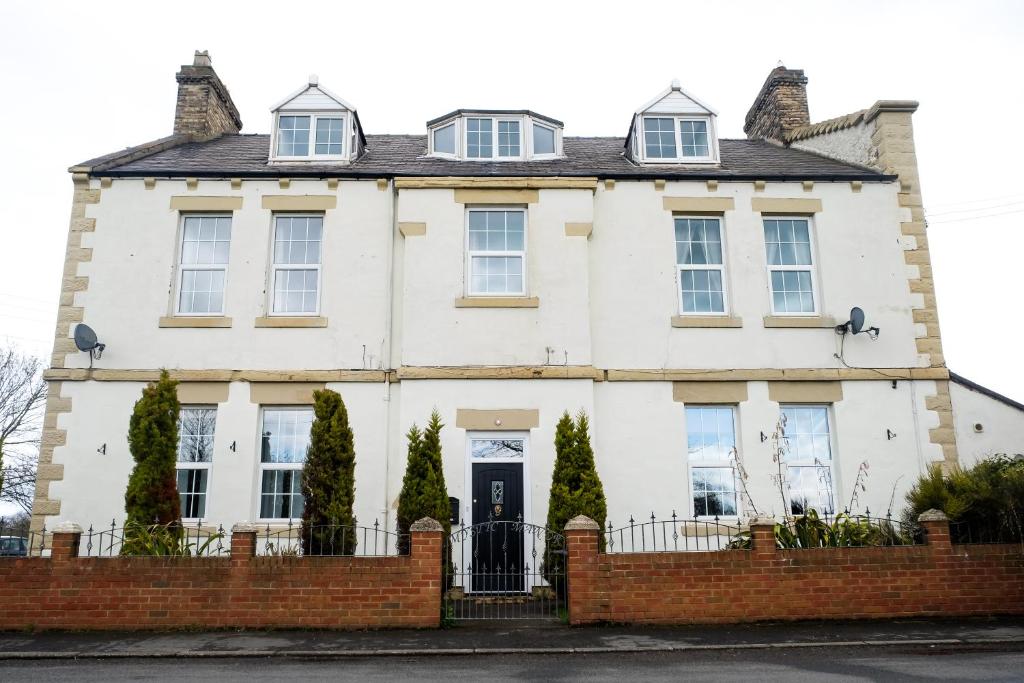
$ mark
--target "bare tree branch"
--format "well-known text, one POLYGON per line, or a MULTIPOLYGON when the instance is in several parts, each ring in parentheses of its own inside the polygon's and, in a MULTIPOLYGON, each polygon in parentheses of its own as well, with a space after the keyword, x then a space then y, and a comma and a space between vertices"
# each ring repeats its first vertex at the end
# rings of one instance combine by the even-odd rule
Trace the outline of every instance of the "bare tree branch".
POLYGON ((27 514, 31 512, 35 486, 38 452, 46 395, 46 382, 42 379, 43 362, 37 358, 8 348, 0 350, 0 464, 2 471, 0 482, 0 501, 17 503, 27 514))

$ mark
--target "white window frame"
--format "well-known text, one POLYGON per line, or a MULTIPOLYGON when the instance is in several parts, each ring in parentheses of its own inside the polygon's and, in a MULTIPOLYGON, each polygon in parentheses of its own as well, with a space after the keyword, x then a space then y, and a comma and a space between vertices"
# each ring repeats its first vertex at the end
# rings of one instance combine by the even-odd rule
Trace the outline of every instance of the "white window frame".
POLYGON ((716 215, 705 215, 673 214, 673 253, 676 263, 676 284, 677 306, 680 316, 713 316, 726 317, 730 315, 729 287, 727 277, 727 249, 724 216, 716 215), (722 264, 679 264, 676 249, 677 242, 675 238, 675 222, 679 219, 688 220, 699 219, 704 220, 713 219, 719 221, 719 229, 722 252, 722 264), (720 270, 722 279, 723 312, 684 312, 682 292, 682 270, 720 270))
POLYGON ((818 280, 817 265, 818 258, 815 233, 815 223, 812 215, 789 215, 761 214, 761 238, 767 277, 767 286, 770 310, 773 316, 786 317, 815 317, 821 315, 821 288, 818 280), (811 263, 809 266, 797 265, 788 266, 782 265, 772 265, 768 263, 768 254, 767 243, 764 237, 764 220, 798 220, 807 222, 811 263), (812 299, 814 306, 813 311, 807 312, 799 312, 777 311, 774 304, 774 292, 771 279, 772 271, 810 271, 812 299))
POLYGON ((325 219, 325 213, 299 213, 277 212, 272 214, 269 255, 270 255, 270 280, 267 287, 268 293, 267 310, 270 317, 276 316, 289 317, 315 317, 320 316, 323 287, 323 247, 325 230, 322 225, 320 244, 320 258, 318 264, 277 264, 275 260, 276 256, 275 252, 277 221, 278 217, 301 218, 318 218, 325 219), (315 310, 311 312, 299 312, 277 311, 274 306, 277 274, 279 270, 317 270, 317 290, 315 310))
POLYGON ((274 405, 268 404, 260 406, 257 436, 256 457, 257 461, 255 495, 255 517, 260 523, 275 524, 283 524, 300 519, 302 515, 298 517, 282 518, 261 516, 263 496, 262 484, 265 471, 278 470, 289 470, 302 472, 306 459, 299 463, 275 463, 262 461, 262 440, 265 427, 265 415, 267 411, 303 411, 313 413, 313 405, 274 405))
POLYGON ((520 206, 475 205, 466 207, 464 221, 464 239, 465 261, 464 266, 465 278, 465 286, 464 290, 467 297, 526 297, 529 290, 527 270, 529 223, 529 212, 527 207, 520 206), (519 251, 502 251, 470 250, 469 214, 474 211, 492 211, 521 212, 523 216, 523 249, 519 251), (485 256, 504 257, 522 256, 522 288, 520 292, 495 293, 491 292, 473 292, 472 287, 472 258, 485 256))
POLYGON ((229 239, 228 263, 222 264, 182 264, 186 219, 198 217, 203 218, 228 218, 231 222, 231 231, 234 232, 233 213, 199 213, 193 212, 180 214, 176 249, 175 250, 175 267, 177 271, 175 275, 172 308, 174 317, 220 317, 225 315, 227 301, 228 281, 231 250, 230 246, 233 239, 229 239), (196 312, 186 312, 181 310, 181 288, 185 270, 199 270, 224 271, 224 290, 220 311, 196 312))
POLYGON ((464 118, 467 122, 471 119, 490 120, 492 124, 492 157, 471 157, 468 153, 468 125, 462 126, 462 154, 464 159, 470 161, 524 161, 526 147, 524 117, 514 116, 501 116, 473 115, 467 114, 464 118), (499 156, 498 127, 499 122, 516 122, 519 126, 519 156, 499 156))
POLYGON ((714 163, 718 161, 717 133, 716 134, 715 116, 669 114, 646 112, 638 115, 639 121, 638 129, 640 135, 633 135, 642 154, 642 162, 651 164, 670 163, 674 164, 685 163, 714 163), (648 157, 646 147, 646 118, 672 119, 674 123, 675 157, 648 157), (684 121, 702 121, 707 124, 708 146, 708 155, 700 157, 690 157, 682 156, 682 139, 680 123, 684 121))
POLYGON ((736 451, 739 447, 740 434, 739 427, 738 404, 713 404, 695 403, 684 405, 684 420, 686 408, 703 409, 709 408, 718 409, 729 408, 732 415, 733 431, 735 439, 734 450, 729 460, 715 460, 691 458, 689 451, 689 437, 690 423, 686 421, 686 438, 685 451, 687 463, 686 467, 688 502, 692 519, 703 521, 714 520, 714 515, 697 515, 694 498, 693 475, 693 469, 729 469, 733 478, 733 486, 735 499, 736 515, 720 515, 718 520, 735 520, 743 517, 743 498, 736 465, 736 451))
MULTIPOLYGON (((835 425, 833 414, 833 404, 825 403, 787 403, 779 403, 779 416, 787 408, 807 408, 824 409, 828 428, 830 460, 827 467, 831 490, 833 514, 840 510, 836 492, 840 490, 838 476, 835 425)), ((788 509, 786 513, 791 514, 791 489, 789 484, 788 471, 789 467, 818 467, 813 460, 790 460, 788 443, 789 435, 787 426, 787 444, 785 458, 785 465, 787 469, 787 484, 786 493, 788 509)), ((819 510, 817 512, 821 515, 826 514, 819 510)))
POLYGON ((536 119, 529 119, 529 134, 530 158, 538 160, 554 159, 559 157, 560 147, 560 129, 536 119), (551 131, 553 135, 553 152, 549 153, 537 153, 534 147, 534 127, 539 127, 551 131))
POLYGON ((459 157, 459 149, 461 134, 460 118, 455 118, 447 121, 437 124, 430 128, 428 132, 429 150, 430 155, 443 158, 456 159, 459 157), (434 142, 434 134, 438 131, 449 126, 453 126, 454 130, 453 132, 454 148, 453 152, 440 152, 435 149, 434 142))
MULTIPOLYGON (((211 462, 203 462, 183 461, 177 458, 178 454, 176 452, 176 463, 175 474, 176 480, 178 471, 185 470, 206 470, 206 489, 203 494, 204 502, 204 512, 209 513, 209 506, 212 475, 212 462, 216 452, 216 421, 217 405, 195 404, 180 405, 178 429, 180 451, 181 425, 181 413, 187 410, 211 410, 215 413, 214 422, 214 430, 211 436, 211 462)), ((182 514, 182 521, 191 522, 197 522, 204 518, 208 518, 208 514, 201 518, 193 517, 187 517, 182 514)))
POLYGON ((297 111, 283 110, 275 113, 271 145, 271 161, 330 160, 348 160, 349 146, 347 141, 355 132, 352 123, 353 118, 348 111, 297 111), (278 155, 278 142, 280 127, 280 120, 282 116, 310 117, 310 135, 306 155, 278 155), (342 119, 341 144, 341 154, 315 154, 316 136, 316 125, 318 119, 342 119))

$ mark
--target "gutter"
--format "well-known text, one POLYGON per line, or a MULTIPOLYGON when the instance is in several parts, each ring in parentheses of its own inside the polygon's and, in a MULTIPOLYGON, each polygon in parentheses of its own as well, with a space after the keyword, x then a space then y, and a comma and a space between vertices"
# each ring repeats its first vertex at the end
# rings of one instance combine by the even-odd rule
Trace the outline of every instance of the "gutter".
MULTIPOLYGON (((658 172, 640 173, 633 171, 596 173, 592 170, 576 172, 561 172, 554 174, 522 173, 505 173, 498 175, 474 173, 452 173, 446 174, 419 172, 369 171, 339 171, 325 172, 321 169, 306 171, 299 169, 290 170, 275 169, 264 171, 179 171, 105 171, 103 176, 115 178, 139 178, 182 179, 187 177, 225 180, 236 178, 255 180, 259 179, 296 178, 316 179, 335 178, 366 179, 393 179, 397 177, 436 178, 534 178, 557 177, 647 181, 657 180, 676 181, 702 181, 707 180, 732 181, 801 182, 807 180, 826 182, 895 182, 899 176, 879 173, 799 174, 736 174, 705 172, 697 172, 685 175, 658 172)), ((71 169, 94 174, 103 169, 77 166, 71 169)))

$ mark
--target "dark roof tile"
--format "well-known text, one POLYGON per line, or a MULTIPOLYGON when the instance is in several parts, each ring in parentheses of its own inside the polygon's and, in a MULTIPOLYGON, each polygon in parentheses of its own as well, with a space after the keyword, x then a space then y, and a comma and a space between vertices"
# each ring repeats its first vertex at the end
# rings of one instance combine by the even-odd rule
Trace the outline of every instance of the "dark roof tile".
POLYGON ((459 161, 425 157, 427 142, 425 135, 367 135, 367 151, 357 161, 346 165, 306 163, 268 164, 269 135, 228 135, 206 142, 187 143, 104 169, 102 174, 115 176, 278 177, 489 176, 589 176, 624 179, 658 178, 800 180, 807 179, 884 181, 892 178, 870 169, 837 161, 809 152, 784 147, 761 141, 720 139, 721 164, 717 166, 676 165, 638 166, 623 156, 623 138, 605 137, 564 137, 565 158, 522 162, 491 162, 459 161))

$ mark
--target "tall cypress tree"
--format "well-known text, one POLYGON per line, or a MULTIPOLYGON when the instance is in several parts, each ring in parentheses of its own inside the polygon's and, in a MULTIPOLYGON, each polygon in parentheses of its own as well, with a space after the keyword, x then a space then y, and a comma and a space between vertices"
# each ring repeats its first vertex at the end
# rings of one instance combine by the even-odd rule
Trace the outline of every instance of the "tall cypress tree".
POLYGON ((353 513, 355 452, 353 434, 342 397, 335 391, 325 389, 314 392, 314 420, 311 427, 310 444, 303 468, 302 483, 304 506, 302 521, 302 542, 304 555, 351 554, 355 551, 357 538, 353 513))
POLYGON ((180 503, 176 483, 176 468, 178 444, 178 425, 180 406, 176 391, 177 381, 171 380, 166 370, 162 370, 158 381, 149 384, 143 389, 142 396, 136 403, 129 423, 128 442, 130 451, 135 461, 125 494, 126 524, 126 532, 122 554, 134 554, 142 550, 141 543, 130 537, 142 528, 155 524, 174 525, 180 522, 180 503))
POLYGON ((443 456, 440 436, 443 425, 436 409, 432 411, 429 423, 423 433, 422 445, 424 456, 429 462, 434 475, 435 499, 434 508, 439 516, 429 515, 442 524, 447 535, 451 529, 449 499, 443 469, 443 456))
POLYGON ((408 532, 412 523, 424 517, 430 517, 442 524, 446 533, 450 533, 449 505, 443 472, 440 432, 443 426, 435 410, 426 430, 422 432, 415 423, 407 433, 408 445, 407 465, 399 498, 398 513, 398 531, 400 535, 400 549, 404 552, 408 550, 409 544, 408 532))
MULTIPOLYGON (((589 421, 585 413, 581 410, 574 421, 566 410, 556 426, 555 446, 556 455, 549 500, 547 527, 550 531, 560 534, 569 520, 578 515, 586 515, 603 527, 606 521, 607 509, 602 484, 596 468, 589 432, 589 421)), ((603 551, 605 541, 602 535, 599 543, 603 551)), ((553 547, 549 539, 548 550, 562 549, 553 547)))

